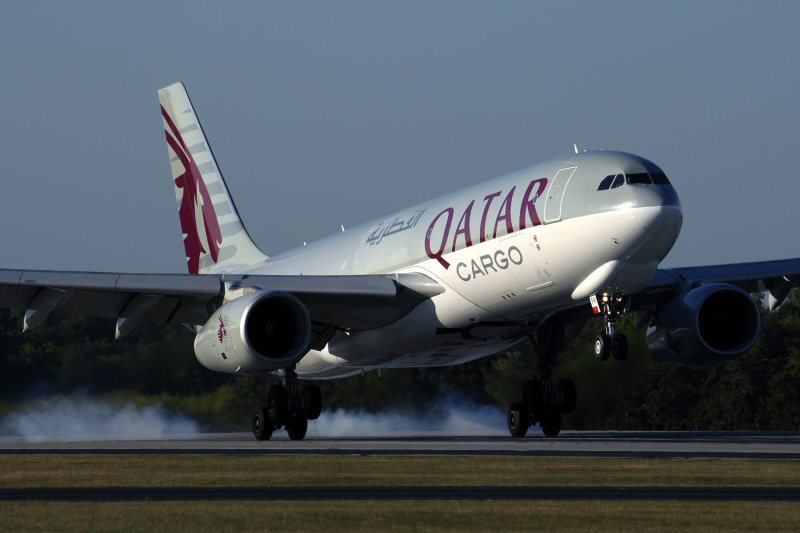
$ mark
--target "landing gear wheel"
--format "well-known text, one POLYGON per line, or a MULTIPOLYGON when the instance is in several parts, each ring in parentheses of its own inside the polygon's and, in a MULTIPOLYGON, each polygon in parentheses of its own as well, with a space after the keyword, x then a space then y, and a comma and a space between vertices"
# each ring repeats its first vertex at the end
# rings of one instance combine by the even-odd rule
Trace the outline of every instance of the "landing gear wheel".
POLYGON ((273 434, 274 428, 274 424, 271 418, 269 417, 266 406, 257 406, 253 412, 252 421, 252 430, 254 435, 257 440, 262 441, 269 440, 273 434))
POLYGON ((548 437, 556 437, 560 432, 562 424, 562 413, 557 407, 554 409, 547 409, 542 421, 541 426, 544 435, 548 437))
POLYGON ((524 437, 528 430, 530 423, 521 402, 514 402, 510 407, 508 411, 508 416, 507 420, 510 433, 513 437, 524 437))
POLYGON ((288 421, 288 404, 289 402, 287 389, 282 385, 274 385, 269 388, 267 399, 267 413, 277 426, 285 425, 288 421))
POLYGON ((611 340, 608 335, 602 333, 595 336, 594 349, 594 355, 599 361, 603 361, 607 360, 610 354, 611 348, 611 340))
POLYGON ((291 440, 301 440, 305 437, 307 430, 307 421, 306 417, 299 413, 292 416, 291 420, 287 428, 287 434, 291 440))
POLYGON ((321 392, 318 386, 311 384, 304 386, 303 395, 305 408, 304 409, 306 418, 309 420, 314 420, 318 418, 322 409, 322 401, 321 392))
POLYGON ((539 421, 543 411, 545 397, 544 386, 542 382, 537 380, 531 380, 526 382, 523 388, 522 403, 524 410, 527 414, 529 423, 534 424, 539 421))
POLYGON ((628 342, 627 337, 623 334, 615 334, 613 338, 613 346, 612 351, 614 359, 618 361, 623 361, 627 358, 628 352, 628 342))
POLYGON ((576 388, 573 381, 569 379, 561 379, 556 386, 556 394, 559 399, 559 407, 562 414, 570 414, 574 411, 576 404, 576 388))

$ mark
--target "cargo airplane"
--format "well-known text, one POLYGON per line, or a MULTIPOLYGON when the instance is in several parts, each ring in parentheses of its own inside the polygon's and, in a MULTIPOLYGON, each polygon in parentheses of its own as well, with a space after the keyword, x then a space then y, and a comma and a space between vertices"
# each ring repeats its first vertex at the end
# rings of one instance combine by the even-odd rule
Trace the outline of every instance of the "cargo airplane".
POLYGON ((308 423, 322 413, 320 387, 299 380, 334 379, 376 369, 454 365, 490 355, 530 338, 535 349, 529 379, 507 412, 509 434, 520 438, 537 422, 547 437, 559 434, 563 415, 574 411, 577 392, 571 379, 551 380, 556 358, 592 314, 602 315, 605 324, 594 341, 594 357, 626 359, 629 343, 615 326, 626 313, 635 312, 635 328, 647 328, 647 345, 659 361, 690 365, 720 364, 741 355, 753 345, 759 333, 759 308, 750 293, 765 292, 773 309, 800 280, 800 259, 659 270, 659 265, 675 243, 683 222, 679 197, 661 167, 640 156, 614 151, 575 152, 420 204, 278 255, 267 256, 248 236, 183 85, 177 83, 158 91, 188 269, 187 274, 140 274, 18 270, 0 270, 0 306, 24 309, 24 329, 33 328, 53 311, 115 317, 117 338, 129 333, 141 320, 188 325, 195 332, 194 351, 200 363, 211 370, 240 374, 276 373, 282 378, 255 407, 251 424, 256 439, 268 440, 276 429, 285 428, 291 440, 304 438, 308 423))

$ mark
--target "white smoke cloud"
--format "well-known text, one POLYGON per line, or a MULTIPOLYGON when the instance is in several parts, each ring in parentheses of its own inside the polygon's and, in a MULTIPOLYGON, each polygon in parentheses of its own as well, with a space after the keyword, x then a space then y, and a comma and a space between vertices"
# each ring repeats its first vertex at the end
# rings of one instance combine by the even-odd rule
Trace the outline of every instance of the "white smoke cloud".
POLYGON ((194 421, 179 415, 172 415, 157 405, 138 408, 131 404, 121 406, 83 396, 73 397, 59 395, 36 400, 18 411, 5 415, 0 423, 0 436, 20 438, 27 442, 122 440, 152 440, 173 436, 197 433, 199 428, 194 421))
MULTIPOLYGON (((0 434, 3 438, 28 442, 72 442, 130 440, 151 440, 201 437, 198 424, 185 416, 170 413, 160 406, 137 407, 132 404, 117 405, 84 395, 57 395, 35 400, 23 407, 0 418, 0 434)), ((318 420, 309 421, 308 437, 393 437, 416 436, 506 436, 507 432, 505 412, 490 406, 478 406, 470 402, 450 398, 443 400, 425 416, 386 412, 376 414, 339 410, 323 412, 318 420)))
POLYGON ((497 408, 447 400, 432 410, 430 415, 425 417, 386 412, 374 414, 361 412, 356 413, 340 410, 323 412, 318 420, 309 422, 308 435, 315 437, 393 437, 417 435, 478 436, 499 436, 507 434, 506 415, 497 408))

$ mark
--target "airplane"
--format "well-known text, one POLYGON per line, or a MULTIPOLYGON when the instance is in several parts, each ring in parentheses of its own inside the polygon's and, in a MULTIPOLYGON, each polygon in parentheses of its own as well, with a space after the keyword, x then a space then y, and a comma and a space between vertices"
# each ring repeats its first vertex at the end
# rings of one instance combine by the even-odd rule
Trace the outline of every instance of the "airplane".
POLYGON ((685 365, 711 365, 727 362, 745 353, 758 338, 760 310, 751 293, 767 293, 768 307, 773 310, 800 281, 800 259, 659 270, 659 265, 676 242, 683 222, 679 197, 661 167, 641 156, 617 151, 577 151, 423 203, 271 257, 252 241, 242 221, 182 82, 158 90, 188 271, 184 274, 143 274, 0 269, 0 307, 24 309, 23 330, 38 326, 52 311, 115 317, 117 338, 127 335, 140 321, 185 324, 195 333, 194 350, 199 363, 211 370, 236 374, 274 373, 282 378, 253 409, 252 428, 255 439, 266 440, 282 427, 294 441, 305 437, 309 420, 318 419, 323 408, 319 386, 298 381, 342 378, 375 369, 454 365, 489 356, 529 338, 535 348, 530 377, 506 415, 510 435, 522 438, 537 422, 546 436, 558 436, 564 415, 576 409, 576 386, 567 378, 554 383, 551 375, 559 354, 593 314, 602 316, 604 325, 594 340, 595 358, 625 360, 629 342, 615 327, 626 314, 635 313, 634 328, 647 328, 647 345, 656 360, 685 365))

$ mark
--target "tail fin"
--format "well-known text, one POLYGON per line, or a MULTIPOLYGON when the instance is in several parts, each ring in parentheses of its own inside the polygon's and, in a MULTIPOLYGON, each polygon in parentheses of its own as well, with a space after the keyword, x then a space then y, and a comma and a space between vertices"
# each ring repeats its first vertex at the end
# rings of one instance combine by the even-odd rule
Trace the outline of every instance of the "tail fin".
POLYGON ((230 272, 266 260, 267 256, 254 244, 244 227, 213 155, 183 84, 179 82, 158 91, 179 212, 188 269, 190 273, 230 272))

